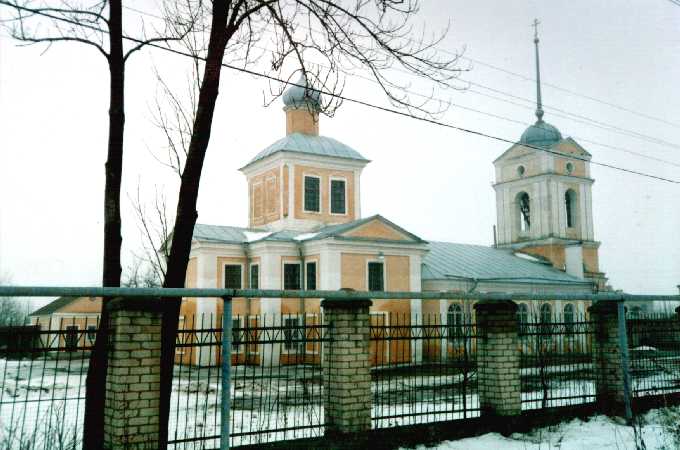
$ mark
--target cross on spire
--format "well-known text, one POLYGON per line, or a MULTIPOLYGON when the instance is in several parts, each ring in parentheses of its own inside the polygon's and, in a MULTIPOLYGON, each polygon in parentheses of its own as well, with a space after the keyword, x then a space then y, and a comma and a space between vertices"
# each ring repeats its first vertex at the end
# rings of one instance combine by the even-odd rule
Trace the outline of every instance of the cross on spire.
POLYGON ((537 96, 537 105, 536 114, 538 121, 542 121, 542 118, 544 114, 542 107, 541 91, 540 80, 540 75, 539 52, 538 45, 539 41, 538 34, 538 25, 541 23, 535 18, 532 24, 534 28, 534 41, 535 47, 536 69, 537 96))
POLYGON ((533 20, 535 21, 531 24, 534 28, 534 37, 537 41, 538 39, 538 26, 541 22, 536 19, 533 20))

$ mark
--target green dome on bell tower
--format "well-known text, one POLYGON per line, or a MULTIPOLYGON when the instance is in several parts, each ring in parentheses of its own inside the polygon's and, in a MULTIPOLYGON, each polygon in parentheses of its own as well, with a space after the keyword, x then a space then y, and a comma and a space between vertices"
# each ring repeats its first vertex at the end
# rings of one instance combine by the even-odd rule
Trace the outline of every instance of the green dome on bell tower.
MULTIPOLYGON (((537 118, 536 122, 528 127, 521 136, 519 143, 521 144, 539 147, 549 147, 562 140, 562 136, 559 130, 554 126, 544 121, 543 118, 544 112, 542 106, 539 57, 539 52, 538 48, 539 40, 536 28, 534 40, 535 47, 536 69, 537 97, 537 108, 535 113, 537 118)), ((534 27, 537 27, 539 21, 534 21, 534 27)))

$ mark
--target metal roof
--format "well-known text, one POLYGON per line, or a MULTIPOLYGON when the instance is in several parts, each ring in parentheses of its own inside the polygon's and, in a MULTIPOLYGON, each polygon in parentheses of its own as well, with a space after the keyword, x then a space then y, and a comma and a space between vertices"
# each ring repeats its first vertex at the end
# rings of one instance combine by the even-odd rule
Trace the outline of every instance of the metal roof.
POLYGON ((540 147, 550 147, 562 140, 562 135, 556 127, 540 119, 535 124, 531 125, 525 130, 520 139, 520 143, 540 147))
POLYGON ((347 145, 333 138, 322 136, 309 135, 301 133, 292 133, 277 141, 257 154, 252 160, 245 165, 242 169, 256 162, 276 153, 285 151, 313 155, 349 159, 358 161, 369 162, 369 160, 365 158, 358 152, 347 145))
POLYGON ((300 108, 307 108, 318 111, 321 107, 322 97, 321 92, 313 87, 313 85, 308 80, 303 72, 295 84, 290 86, 283 94, 282 97, 283 102, 287 107, 300 108))
MULTIPOLYGON (((196 224, 194 228, 193 238, 200 241, 230 244, 241 244, 246 242, 269 241, 285 241, 292 242, 317 240, 332 237, 337 237, 348 231, 375 220, 382 221, 410 238, 416 243, 425 243, 425 241, 379 215, 374 215, 369 217, 345 223, 324 226, 317 230, 308 232, 289 230, 282 230, 275 232, 269 232, 265 229, 247 228, 214 225, 196 224)), ((373 240, 364 238, 350 238, 360 240, 373 240)))
POLYGON ((475 245, 429 241, 430 250, 423 259, 422 274, 422 280, 463 279, 473 279, 477 280, 546 283, 588 283, 583 280, 574 277, 543 263, 515 256, 511 250, 475 245))

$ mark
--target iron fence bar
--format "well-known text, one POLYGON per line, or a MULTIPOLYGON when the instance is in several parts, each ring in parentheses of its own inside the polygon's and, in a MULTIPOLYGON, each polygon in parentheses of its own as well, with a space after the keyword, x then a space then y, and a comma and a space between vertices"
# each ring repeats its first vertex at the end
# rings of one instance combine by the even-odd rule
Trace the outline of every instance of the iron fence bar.
POLYGON ((230 446, 230 417, 231 385, 230 381, 231 375, 231 364, 232 316, 232 299, 229 297, 222 297, 223 303, 222 332, 222 349, 221 353, 222 361, 221 388, 222 388, 221 403, 221 414, 220 423, 221 427, 220 446, 220 450, 229 450, 230 446))
POLYGON ((623 302, 619 302, 617 306, 618 331, 619 337, 619 348, 623 373, 623 381, 625 417, 628 424, 632 424, 631 393, 631 383, 627 336, 625 310, 623 302))
POLYGON ((0 296, 25 296, 29 297, 52 296, 76 296, 109 297, 123 296, 132 297, 192 297, 233 298, 237 297, 274 299, 287 298, 320 298, 354 300, 372 299, 409 300, 414 298, 423 299, 451 299, 500 301, 509 300, 544 301, 548 297, 552 300, 617 301, 651 302, 656 301, 680 301, 680 295, 638 295, 615 293, 582 294, 538 294, 504 293, 469 293, 447 292, 374 291, 366 292, 360 291, 338 290, 331 291, 323 290, 306 291, 294 290, 225 289, 183 288, 124 288, 102 287, 57 287, 35 286, 0 286, 0 296))

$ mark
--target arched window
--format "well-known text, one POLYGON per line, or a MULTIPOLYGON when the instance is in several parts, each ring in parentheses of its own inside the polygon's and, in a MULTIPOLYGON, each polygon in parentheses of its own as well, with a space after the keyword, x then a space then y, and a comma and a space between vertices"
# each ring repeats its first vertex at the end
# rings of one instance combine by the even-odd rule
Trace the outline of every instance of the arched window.
POLYGON ((539 316, 540 324, 539 331, 541 339, 547 341, 551 339, 552 330, 551 326, 552 318, 552 309, 549 303, 545 303, 540 306, 539 316))
POLYGON ((517 319, 519 323, 519 329, 521 336, 526 337, 527 325, 529 318, 528 308, 527 304, 519 303, 517 311, 517 319))
POLYGON ((526 192, 522 192, 517 195, 519 227, 519 232, 528 232, 530 228, 531 219, 530 208, 530 197, 526 192))
POLYGON ((573 330, 573 326, 575 319, 575 313, 573 304, 567 303, 569 304, 565 304, 563 311, 563 318, 565 325, 565 331, 570 334, 573 330))
POLYGON ((552 310, 550 304, 546 303, 545 303, 541 305, 540 310, 540 322, 543 324, 550 324, 552 321, 552 310))
POLYGON ((566 213, 567 227, 571 228, 576 226, 576 217, 577 207, 576 200, 577 196, 574 190, 570 189, 565 192, 565 203, 566 213))
POLYGON ((463 334, 463 313, 461 305, 454 303, 449 306, 448 311, 447 319, 449 339, 452 340, 456 340, 462 338, 463 334))
POLYGON ((642 311, 641 307, 639 306, 635 306, 631 308, 631 314, 630 312, 631 317, 635 319, 640 318, 642 311))

